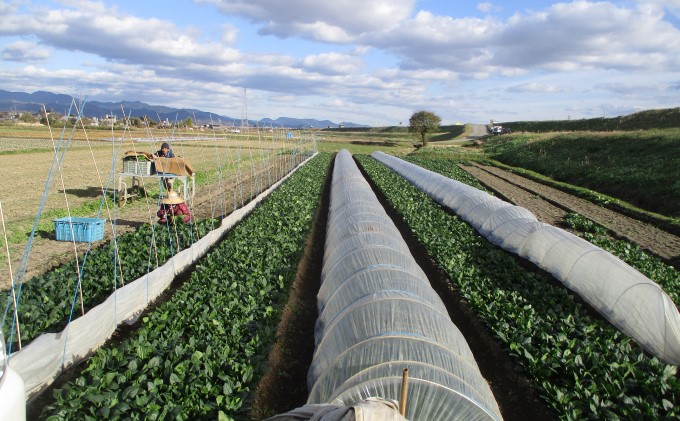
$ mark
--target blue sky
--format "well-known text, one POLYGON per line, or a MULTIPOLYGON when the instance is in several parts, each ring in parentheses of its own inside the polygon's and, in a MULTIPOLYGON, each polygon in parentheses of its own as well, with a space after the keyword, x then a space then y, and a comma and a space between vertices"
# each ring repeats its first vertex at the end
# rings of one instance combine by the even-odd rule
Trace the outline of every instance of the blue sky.
POLYGON ((680 0, 662 0, 453 2, 449 0, 180 0, 174 1, 0 0, 0 89, 30 92, 44 90, 102 101, 137 100, 153 104, 198 109, 241 118, 244 101, 243 91, 246 87, 249 119, 288 117, 324 119, 374 125, 393 125, 407 121, 412 112, 424 109, 436 112, 445 123, 560 119, 623 115, 642 109, 680 107, 680 0))

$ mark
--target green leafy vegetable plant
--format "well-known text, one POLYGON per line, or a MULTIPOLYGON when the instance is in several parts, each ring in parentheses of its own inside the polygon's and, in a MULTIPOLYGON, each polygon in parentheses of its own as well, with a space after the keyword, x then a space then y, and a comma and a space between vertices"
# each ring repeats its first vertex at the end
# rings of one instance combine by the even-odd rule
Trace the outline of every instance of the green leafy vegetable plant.
POLYGON ((81 375, 54 392, 54 402, 48 405, 43 414, 49 420, 78 419, 165 419, 169 420, 232 419, 240 415, 252 396, 254 386, 265 366, 267 350, 275 338, 275 329, 318 205, 324 180, 330 161, 330 155, 319 155, 300 169, 251 214, 228 234, 222 242, 200 261, 188 281, 167 301, 142 318, 143 325, 126 340, 118 345, 101 348, 91 357, 81 375))
MULTIPOLYGON (((562 419, 572 420, 593 419, 672 419, 680 416, 676 405, 680 396, 680 383, 676 376, 677 367, 664 364, 646 355, 638 345, 592 312, 566 289, 543 278, 536 273, 524 269, 514 257, 488 242, 468 225, 412 186, 404 179, 370 157, 360 156, 358 160, 394 208, 406 222, 431 256, 446 273, 454 286, 502 343, 510 356, 520 365, 546 402, 555 409, 562 419)), ((452 176, 460 170, 449 164, 445 175, 452 176)), ((460 169, 462 181, 467 177, 460 169)))

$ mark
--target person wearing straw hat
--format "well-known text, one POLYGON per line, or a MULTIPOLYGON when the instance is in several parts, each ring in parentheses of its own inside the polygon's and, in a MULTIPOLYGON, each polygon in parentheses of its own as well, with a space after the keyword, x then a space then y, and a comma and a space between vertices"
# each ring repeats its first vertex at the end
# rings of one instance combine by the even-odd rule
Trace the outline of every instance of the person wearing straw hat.
POLYGON ((169 218, 181 217, 183 222, 186 223, 190 222, 192 217, 189 208, 179 195, 173 191, 168 191, 166 196, 161 201, 161 206, 157 214, 159 218, 159 223, 167 223, 169 218))

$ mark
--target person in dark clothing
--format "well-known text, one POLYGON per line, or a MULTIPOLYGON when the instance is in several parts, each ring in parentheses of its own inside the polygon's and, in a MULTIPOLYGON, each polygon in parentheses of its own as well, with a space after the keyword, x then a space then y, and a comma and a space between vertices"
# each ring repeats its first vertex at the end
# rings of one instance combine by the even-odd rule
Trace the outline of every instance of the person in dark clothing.
MULTIPOLYGON (((157 151, 155 155, 160 158, 176 158, 172 150, 167 142, 163 142, 161 146, 161 150, 157 151)), ((163 177, 162 182, 163 180, 164 187, 168 192, 172 190, 174 178, 168 177, 163 177)))
POLYGON ((165 142, 161 144, 161 149, 155 153, 157 157, 174 158, 175 156, 172 150, 167 142, 165 142))

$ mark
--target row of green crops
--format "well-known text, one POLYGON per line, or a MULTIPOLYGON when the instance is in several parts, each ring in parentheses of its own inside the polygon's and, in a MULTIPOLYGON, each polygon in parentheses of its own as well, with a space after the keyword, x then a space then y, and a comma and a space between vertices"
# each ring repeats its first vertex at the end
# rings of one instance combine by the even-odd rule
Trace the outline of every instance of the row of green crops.
POLYGON ((660 285, 676 304, 680 302, 680 273, 671 266, 644 251, 636 244, 623 240, 616 240, 607 235, 608 232, 606 228, 578 214, 572 213, 567 216, 566 220, 570 227, 579 233, 578 235, 597 246, 613 254, 660 285))
POLYGON ((503 127, 507 127, 517 131, 545 132, 564 131, 585 131, 642 130, 665 128, 678 128, 680 119, 680 108, 671 108, 669 109, 647 110, 624 116, 609 118, 604 117, 587 119, 571 120, 528 121, 506 122, 502 123, 503 127))
MULTIPOLYGON (((572 213, 567 216, 566 222, 578 235, 606 251, 610 252, 660 285, 672 299, 676 303, 680 303, 680 273, 668 264, 644 251, 636 244, 623 240, 614 240, 608 235, 607 229, 580 215, 572 213)), ((409 157, 408 161, 430 170, 483 190, 485 189, 473 176, 459 168, 457 164, 463 162, 459 160, 431 159, 420 157, 415 158, 409 157)))
POLYGON ((675 404, 680 397, 680 383, 676 377, 676 367, 664 364, 646 355, 637 344, 597 316, 564 288, 522 268, 517 259, 489 243, 468 225, 432 201, 428 196, 412 187, 407 181, 369 157, 358 157, 360 163, 427 250, 429 254, 448 275, 454 286, 505 347, 510 356, 522 367, 541 395, 558 413, 562 419, 667 419, 680 416, 675 404))
MULTIPOLYGON (((80 316, 80 301, 75 295, 78 278, 74 259, 46 273, 32 278, 23 285, 20 292, 18 310, 23 346, 44 332, 60 332, 67 324, 73 301, 76 298, 73 314, 74 319, 80 316)), ((121 264, 123 282, 130 282, 146 274, 164 263, 175 254, 189 246, 220 223, 212 218, 192 224, 160 225, 153 226, 146 224, 134 231, 123 234, 117 237, 118 254, 121 264)), ((83 305, 86 311, 101 303, 118 287, 122 286, 120 270, 114 278, 114 246, 112 241, 89 251, 83 265, 81 256, 83 305)), ((3 327, 4 337, 9 341, 12 325, 7 319, 3 327)), ((10 291, 3 291, 0 295, 4 306, 7 302, 10 291)), ((13 349, 17 350, 17 336, 13 335, 13 349)))
POLYGON ((273 342, 281 308, 285 301, 318 206, 324 181, 330 161, 330 155, 319 155, 300 169, 247 218, 230 232, 225 239, 200 261, 190 278, 170 299, 145 316, 141 327, 118 346, 101 348, 91 357, 81 375, 54 392, 54 402, 47 407, 43 415, 52 420, 113 418, 118 419, 229 419, 237 416, 251 398, 255 383, 263 369, 268 348, 273 342))
POLYGON ((670 216, 680 217, 680 129, 637 132, 625 132, 609 134, 580 132, 542 135, 530 134, 503 136, 490 142, 485 149, 493 158, 512 166, 526 168, 557 180, 589 188, 626 201, 638 207, 670 216))

